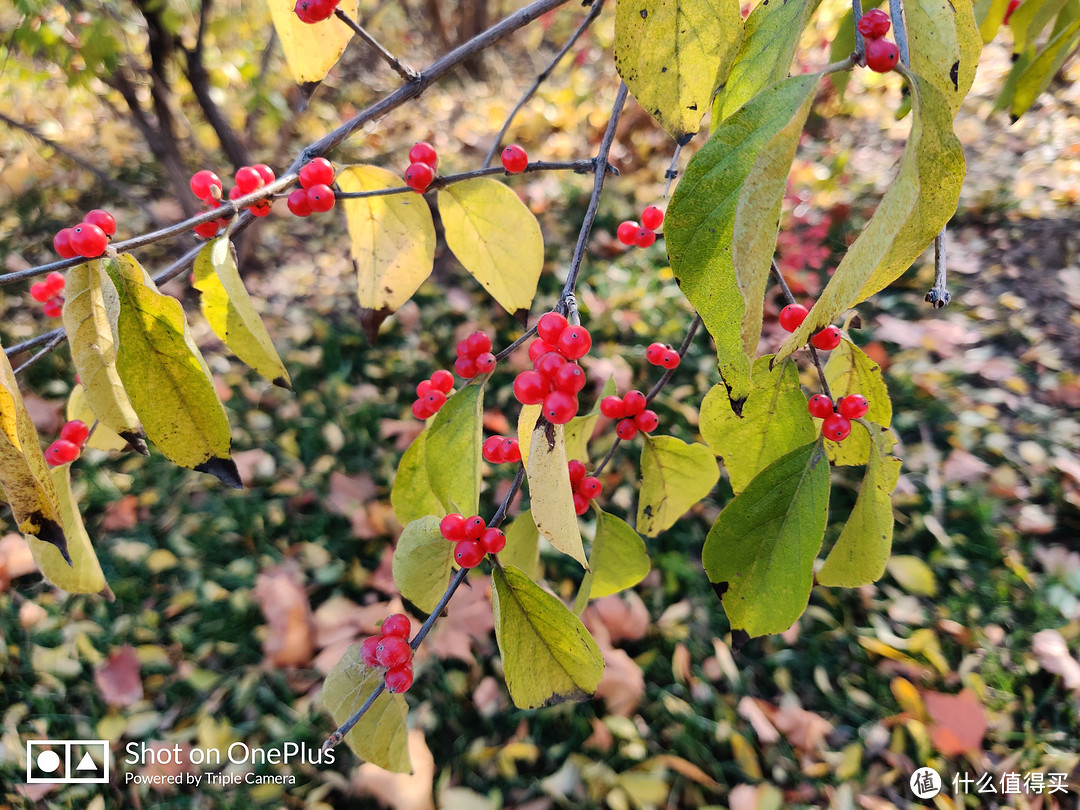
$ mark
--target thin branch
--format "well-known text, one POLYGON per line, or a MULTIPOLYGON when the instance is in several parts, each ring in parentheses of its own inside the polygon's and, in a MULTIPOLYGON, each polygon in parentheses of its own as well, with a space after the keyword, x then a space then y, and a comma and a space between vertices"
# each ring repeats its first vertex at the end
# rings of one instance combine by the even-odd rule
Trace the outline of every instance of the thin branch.
POLYGON ((511 354, 515 350, 526 342, 536 334, 537 330, 536 324, 521 336, 497 354, 495 356, 497 361, 501 361, 511 354))
MULTIPOLYGON (((825 375, 823 366, 816 348, 812 344, 808 343, 806 347, 808 349, 819 376, 819 380, 824 394, 832 400, 832 394, 825 375)), ((797 302, 794 296, 775 261, 772 261, 771 266, 772 272, 783 292, 785 298, 789 304, 793 304, 797 302)))
POLYGON ((943 308, 951 302, 951 295, 947 288, 946 271, 946 237, 947 226, 934 238, 935 258, 935 278, 933 287, 925 294, 925 301, 932 304, 935 309, 943 308))
POLYGON ((672 158, 671 162, 668 168, 665 172, 666 183, 663 197, 667 198, 670 192, 671 186, 674 181, 678 176, 677 166, 681 151, 685 143, 677 143, 672 158))
POLYGON ((865 40, 857 25, 863 16, 863 12, 861 0, 852 0, 853 20, 855 35, 855 41, 856 45, 855 52, 856 61, 861 64, 865 62, 865 40))
POLYGON ((6 357, 11 357, 21 352, 29 350, 41 345, 48 343, 58 335, 64 334, 64 329, 61 327, 43 333, 7 348, 4 349, 6 357))
POLYGON ((605 0, 594 0, 589 13, 561 49, 542 72, 536 78, 533 84, 522 96, 504 122, 499 132, 495 137, 482 165, 486 167, 490 165, 514 119, 529 101, 563 58, 573 47, 577 41, 599 15, 601 11, 605 0))
POLYGON ((407 82, 419 81, 420 75, 414 69, 403 63, 392 54, 356 21, 351 18, 343 9, 337 8, 334 13, 341 20, 358 36, 366 42, 396 72, 407 82))
POLYGON ((903 8, 903 0, 889 0, 891 22, 893 26, 895 40, 899 53, 901 63, 906 66, 910 66, 910 54, 903 8))
POLYGON ((24 371, 52 352, 66 340, 66 333, 61 332, 61 334, 55 335, 52 340, 48 342, 42 350, 31 357, 13 370, 13 374, 17 375, 24 371))

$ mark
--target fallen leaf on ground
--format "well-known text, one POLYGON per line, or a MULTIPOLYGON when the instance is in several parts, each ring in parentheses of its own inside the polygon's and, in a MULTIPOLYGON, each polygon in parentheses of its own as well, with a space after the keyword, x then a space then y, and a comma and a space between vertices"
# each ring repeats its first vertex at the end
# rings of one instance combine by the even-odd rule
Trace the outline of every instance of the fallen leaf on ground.
POLYGON ((922 693, 927 715, 931 718, 930 733, 931 741, 940 753, 946 756, 958 756, 966 752, 978 752, 988 726, 985 710, 971 690, 965 689, 956 695, 930 691, 922 693))
POLYGON ((414 769, 412 774, 392 773, 370 763, 362 763, 353 774, 352 785, 357 794, 369 795, 385 806, 398 810, 434 810, 433 789, 435 770, 434 758, 426 743, 423 730, 413 729, 408 732, 409 755, 414 769))
POLYGON ((300 667, 309 663, 314 652, 314 626, 308 597, 302 583, 300 567, 293 561, 289 560, 258 574, 253 594, 268 623, 268 631, 263 643, 264 654, 273 667, 300 667))
POLYGON ((1080 690, 1080 662, 1070 655, 1067 644, 1064 638, 1056 629, 1046 629, 1036 633, 1032 640, 1032 652, 1042 668, 1053 674, 1060 675, 1066 688, 1072 690, 1080 690))
MULTIPOLYGON (((108 532, 126 531, 136 526, 138 522, 138 515, 137 511, 138 503, 136 496, 129 494, 122 497, 118 500, 110 502, 106 507, 102 523, 102 529, 108 532)), ((243 480, 249 480, 245 476, 243 480)))
POLYGON ((766 713, 759 704, 765 702, 744 695, 740 700, 737 708, 738 714, 750 723, 760 744, 765 745, 775 744, 780 738, 780 734, 770 721, 766 713))
POLYGON ((6 590, 11 580, 32 573, 37 570, 31 551, 27 542, 21 535, 12 533, 0 537, 0 591, 6 590))
POLYGON ((488 576, 479 577, 473 576, 461 585, 448 603, 445 616, 437 621, 421 650, 425 650, 440 659, 456 659, 472 665, 475 660, 471 650, 473 640, 486 639, 494 628, 494 620, 491 602, 491 582, 488 576))
POLYGON ((645 692, 644 676, 640 668, 626 652, 620 649, 601 646, 605 664, 604 674, 596 690, 596 696, 605 700, 609 714, 629 717, 637 708, 645 692))
POLYGON ((143 687, 141 679, 139 659, 133 647, 127 644, 113 653, 100 665, 95 670, 95 681, 102 697, 110 706, 121 707, 129 706, 143 698, 143 687))

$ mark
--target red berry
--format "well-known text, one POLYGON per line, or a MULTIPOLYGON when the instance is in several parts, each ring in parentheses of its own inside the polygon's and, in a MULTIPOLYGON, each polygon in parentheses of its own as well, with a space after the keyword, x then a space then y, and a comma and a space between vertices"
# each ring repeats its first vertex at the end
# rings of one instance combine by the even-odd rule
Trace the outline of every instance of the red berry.
POLYGON ((497 364, 496 356, 490 352, 485 352, 475 358, 475 364, 479 374, 489 374, 494 370, 497 364))
POLYGON ((408 156, 410 164, 417 163, 422 163, 428 165, 433 171, 437 169, 438 159, 438 154, 434 147, 428 142, 421 141, 416 143, 409 151, 408 156))
POLYGON ((413 163, 407 169, 404 176, 405 182, 408 187, 420 193, 425 192, 434 179, 435 174, 432 168, 426 163, 413 163))
POLYGON ((667 349, 661 359, 660 365, 669 370, 677 368, 681 362, 681 357, 678 351, 674 349, 667 349))
POLYGON ((544 415, 551 424, 566 424, 574 417, 578 409, 578 402, 576 397, 561 391, 555 391, 544 397, 542 409, 544 415))
POLYGON ((467 339, 463 339, 456 344, 456 357, 460 358, 465 357, 472 357, 472 356, 467 339))
POLYGON ((266 199, 259 201, 247 208, 255 217, 264 217, 272 213, 272 200, 266 199))
POLYGON ((528 162, 528 157, 526 151, 519 145, 513 144, 504 148, 501 154, 501 161, 504 168, 509 173, 514 174, 523 172, 527 166, 528 162))
POLYGON ((477 365, 476 359, 470 356, 463 356, 456 359, 454 366, 456 373, 464 379, 471 379, 477 376, 479 372, 477 365))
POLYGON ((829 325, 813 335, 810 340, 811 345, 820 350, 827 351, 834 349, 839 345, 842 339, 842 334, 840 329, 834 325, 829 325))
POLYGON ((53 243, 54 250, 64 259, 73 258, 79 255, 71 245, 70 240, 72 228, 64 228, 54 236, 53 243))
POLYGON ((361 661, 368 667, 374 667, 378 666, 376 655, 376 648, 381 640, 381 636, 372 636, 365 639, 361 645, 360 654, 361 661))
POLYGON ((482 446, 482 454, 484 459, 493 464, 503 463, 502 450, 503 438, 499 436, 493 436, 486 439, 482 446))
POLYGON ((54 318, 58 318, 62 316, 63 308, 63 299, 59 297, 54 297, 45 302, 43 306, 43 314, 47 317, 54 318))
POLYGON ((446 395, 440 391, 432 389, 423 397, 423 401, 427 403, 427 408, 432 414, 437 413, 446 402, 446 395))
POLYGON ((43 303, 47 302, 50 298, 54 297, 47 283, 42 281, 31 284, 30 291, 31 297, 36 301, 43 303))
POLYGON ((190 186, 193 193, 200 200, 207 201, 221 199, 223 187, 221 179, 214 172, 207 170, 201 170, 192 176, 190 186))
POLYGON ((333 164, 324 158, 316 157, 299 170, 299 180, 302 187, 306 189, 310 189, 315 186, 322 185, 328 186, 333 182, 335 174, 333 164))
POLYGON ((425 397, 434 388, 430 380, 422 380, 416 387, 416 394, 418 398, 425 397))
POLYGON ((465 341, 469 355, 476 356, 492 350, 492 343, 490 337, 485 333, 481 331, 476 331, 469 335, 465 341))
POLYGON ((864 396, 857 394, 845 396, 841 398, 838 404, 838 410, 841 415, 850 419, 855 419, 863 417, 867 414, 869 406, 867 399, 864 396))
POLYGON ((779 324, 786 332, 794 332, 802 323, 805 319, 808 313, 807 308, 799 304, 789 304, 782 309, 779 315, 779 324))
POLYGON ((858 31, 865 37, 872 39, 876 39, 884 36, 889 30, 891 24, 889 15, 880 9, 872 9, 865 12, 858 22, 857 27, 858 31))
POLYGON ((381 635, 385 637, 388 636, 396 636, 407 640, 411 634, 411 623, 409 619, 406 615, 399 613, 388 616, 383 622, 381 628, 381 635))
POLYGON ((386 674, 384 680, 387 690, 393 694, 400 694, 405 692, 412 686, 414 679, 413 672, 411 666, 400 666, 389 669, 386 674))
POLYGON ((567 360, 576 360, 587 354, 592 345, 590 333, 585 327, 578 325, 569 327, 562 332, 557 343, 558 349, 567 360))
POLYGON ((634 239, 634 243, 637 247, 644 248, 648 247, 654 244, 656 240, 656 235, 654 231, 645 227, 641 227, 636 231, 634 239))
POLYGON ((658 416, 654 411, 647 409, 634 416, 634 422, 637 428, 645 433, 650 433, 654 431, 658 425, 659 421, 658 416))
POLYGON ((547 378, 534 370, 520 372, 515 379, 513 386, 515 397, 523 404, 528 405, 541 403, 550 391, 550 384, 547 378))
POLYGON ((81 256, 88 258, 96 258, 104 253, 108 244, 108 238, 98 226, 88 223, 81 223, 72 230, 70 241, 71 247, 81 256))
POLYGON ((220 227, 220 220, 214 220, 209 222, 201 223, 193 227, 193 231, 197 236, 208 239, 216 237, 220 227))
POLYGON ((560 367, 552 379, 554 388, 568 394, 576 394, 582 390, 586 383, 585 371, 577 363, 567 362, 560 367))
POLYGON ((44 454, 47 461, 51 466, 58 466, 76 461, 80 454, 80 450, 77 445, 69 441, 62 439, 58 439, 51 444, 47 449, 44 454))
POLYGON ((555 376, 563 366, 567 364, 567 360, 558 352, 549 352, 537 358, 533 365, 535 370, 551 382, 555 376))
POLYGON ((631 417, 635 416, 645 410, 647 403, 645 395, 641 392, 637 390, 630 390, 623 397, 624 412, 626 416, 631 417))
POLYGON ((61 430, 60 434, 60 438, 70 442, 80 447, 85 443, 89 436, 89 428, 82 420, 71 420, 66 423, 61 430))
POLYGON ((642 211, 641 218, 641 223, 644 228, 655 230, 659 228, 663 221, 664 217, 664 212, 655 206, 650 205, 642 211))
POLYGON ((634 221, 627 220, 619 224, 616 234, 619 241, 624 244, 629 246, 634 245, 636 236, 640 226, 634 221))
POLYGON ((66 283, 64 275, 58 271, 53 271, 46 276, 43 283, 46 285, 51 297, 59 296, 63 293, 66 283))
POLYGON ((573 493, 573 500, 575 513, 580 516, 585 514, 588 511, 590 503, 590 499, 581 493, 573 493))
POLYGON ((453 390, 454 380, 454 376, 451 372, 441 369, 434 372, 431 376, 430 381, 433 386, 444 393, 449 394, 453 390))
POLYGON ((397 636, 382 636, 376 646, 376 661, 381 666, 393 668, 401 666, 412 659, 412 651, 410 645, 405 639, 397 636))
POLYGON ((291 192, 287 200, 287 205, 291 213, 300 217, 309 217, 313 212, 307 190, 302 187, 291 192))
POLYGON ((600 407, 601 413, 605 416, 611 419, 619 419, 626 416, 626 409, 622 398, 615 396, 606 396, 601 400, 600 407))
POLYGON ((582 480, 579 487, 579 492, 583 495, 590 499, 596 498, 602 491, 602 484, 599 479, 593 476, 589 476, 582 480))
POLYGON ((834 413, 825 418, 822 424, 822 435, 826 438, 838 442, 846 438, 851 433, 851 421, 847 417, 834 413))
POLYGON ((463 568, 472 568, 478 565, 483 559, 486 553, 483 546, 479 540, 475 539, 461 541, 457 546, 454 555, 456 563, 463 568))
POLYGON ((866 65, 875 72, 886 73, 894 69, 899 60, 899 52, 897 47, 893 42, 883 39, 868 39, 865 48, 866 65))
POLYGON ((551 352, 557 351, 555 345, 549 343, 539 338, 531 341, 528 351, 529 359, 534 362, 542 355, 551 352))
POLYGON ((578 484, 585 478, 587 470, 584 463, 579 460, 573 459, 568 462, 568 472, 569 478, 572 488, 576 489, 578 484))
POLYGON ((333 190, 327 185, 319 184, 306 189, 310 207, 312 211, 321 213, 326 212, 334 208, 336 201, 333 190))
POLYGON ((452 542, 458 542, 465 539, 465 519, 461 514, 451 513, 442 518, 440 522, 440 531, 444 538, 452 542))
POLYGON ((619 438, 625 440, 631 440, 638 434, 638 428, 633 418, 627 418, 619 421, 616 426, 616 433, 619 438))
POLYGON ((93 209, 84 216, 83 222, 98 226, 105 233, 107 237, 111 237, 116 233, 117 225, 116 221, 112 214, 102 209, 93 209))
POLYGON ((419 399, 414 401, 411 407, 411 411, 416 419, 425 420, 434 414, 429 410, 428 403, 423 399, 419 399))
POLYGON ((808 402, 808 410, 811 416, 823 419, 833 414, 834 409, 832 400, 826 395, 822 394, 812 396, 808 402))
POLYGON ((277 178, 272 168, 265 164, 257 164, 252 167, 260 176, 265 186, 271 183, 277 178))
POLYGON ((504 463, 517 463, 521 461, 521 456, 520 447, 518 441, 510 438, 503 439, 501 451, 501 456, 504 463))
POLYGON ((480 515, 475 515, 465 520, 465 538, 469 540, 475 540, 480 538, 486 528, 486 522, 480 515))
POLYGON ((229 191, 228 197, 230 200, 234 200, 238 199, 244 195, 242 191, 239 186, 235 186, 229 191))
POLYGON ((486 529, 480 539, 481 545, 486 553, 497 553, 503 550, 506 544, 506 538, 504 532, 497 528, 486 529))
POLYGON ((649 363, 657 366, 661 364, 661 360, 668 347, 663 344, 655 342, 648 346, 646 353, 646 358, 649 363))
POLYGON ((1008 25, 1012 15, 1020 5, 1020 0, 1009 0, 1003 20, 1003 24, 1008 25))
POLYGON ((569 325, 567 319, 562 314, 555 312, 548 312, 541 316, 537 323, 537 333, 539 338, 548 344, 554 346, 562 333, 569 325))
POLYGON ((246 195, 251 193, 262 187, 264 183, 262 176, 255 168, 248 166, 244 166, 237 170, 234 179, 236 186, 242 195, 246 195))

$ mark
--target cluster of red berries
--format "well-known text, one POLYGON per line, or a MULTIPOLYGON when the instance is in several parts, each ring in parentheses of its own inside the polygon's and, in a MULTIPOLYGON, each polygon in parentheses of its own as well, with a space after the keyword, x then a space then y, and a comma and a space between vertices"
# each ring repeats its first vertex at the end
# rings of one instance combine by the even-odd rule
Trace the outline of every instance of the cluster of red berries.
POLYGON ((544 417, 553 424, 567 424, 578 411, 577 395, 586 385, 585 371, 576 361, 587 354, 592 344, 591 337, 586 327, 569 324, 564 316, 555 312, 547 312, 539 320, 537 326, 538 337, 531 342, 528 351, 534 367, 518 374, 513 385, 515 396, 524 405, 541 404, 544 417))
POLYGON ((312 24, 320 22, 332 16, 341 0, 297 0, 293 10, 301 22, 312 24))
POLYGON ((569 460, 568 465, 568 472, 573 494, 574 509, 577 515, 583 515, 589 508, 591 501, 602 493, 602 484, 596 476, 586 476, 586 466, 579 460, 569 460))
POLYGON ((661 366, 666 369, 674 369, 678 367, 681 361, 681 357, 678 351, 667 345, 654 342, 647 347, 646 354, 646 358, 649 363, 655 366, 661 366))
MULTIPOLYGON (((840 329, 834 325, 828 325, 814 334, 810 339, 810 344, 821 351, 829 351, 836 348, 842 340, 842 334, 840 329)), ((779 324, 786 332, 794 332, 804 321, 808 313, 807 307, 797 304, 789 304, 782 309, 779 316, 779 324)))
POLYGON ((413 651, 408 641, 411 634, 411 623, 408 617, 401 613, 388 616, 381 625, 381 635, 369 637, 361 644, 360 653, 361 661, 370 668, 383 667, 387 668, 384 680, 387 689, 392 693, 402 693, 408 690, 413 682, 412 657, 413 651))
POLYGON ((888 14, 879 9, 871 9, 864 13, 857 25, 857 29, 865 38, 865 57, 867 67, 879 73, 887 73, 895 67, 899 60, 899 52, 896 44, 883 38, 890 28, 891 23, 888 14))
POLYGON ((86 258, 97 258, 104 253, 111 238, 116 232, 117 224, 113 215, 103 209, 94 209, 87 213, 79 225, 61 230, 54 236, 53 247, 62 258, 68 259, 80 256, 86 258))
POLYGON ((493 436, 484 441, 482 448, 483 458, 492 464, 511 463, 519 463, 522 458, 518 441, 511 437, 493 436))
POLYGON ((634 221, 628 220, 621 223, 617 229, 617 237, 619 241, 628 246, 633 245, 644 248, 653 245, 656 239, 656 231, 662 223, 664 218, 664 212, 655 206, 650 205, 642 211, 640 224, 634 221))
MULTIPOLYGON (((256 164, 239 168, 234 177, 234 186, 227 195, 231 201, 251 193, 274 181, 276 176, 273 170, 267 164, 256 164)), ((203 169, 195 173, 190 180, 190 187, 194 196, 213 209, 220 208, 223 195, 223 185, 221 179, 215 172, 203 169)), ((228 217, 223 217, 218 219, 196 225, 193 229, 198 236, 209 239, 214 238, 222 228, 228 224, 228 217)), ((254 216, 265 217, 272 212, 272 199, 262 199, 247 207, 254 216)))
POLYGON ((851 431, 851 420, 865 416, 869 407, 867 399, 857 394, 840 397, 834 409, 834 404, 828 395, 818 394, 808 400, 808 410, 811 416, 823 419, 822 436, 838 443, 847 438, 851 431))
POLYGON ((43 311, 46 316, 54 318, 62 315, 64 299, 63 293, 65 286, 65 277, 60 273, 55 271, 48 274, 43 281, 36 282, 30 286, 31 298, 43 304, 43 311))
POLYGON ((498 554, 506 545, 506 536, 499 528, 487 528, 485 520, 477 514, 468 518, 456 513, 452 513, 445 516, 440 523, 440 532, 445 539, 456 544, 454 556, 456 562, 463 568, 472 568, 478 566, 487 553, 498 554))
POLYGON ((404 175, 405 182, 408 187, 419 193, 424 193, 435 179, 438 162, 438 153, 430 143, 422 141, 415 144, 409 151, 408 156, 410 163, 404 175))
POLYGON ((81 451, 89 436, 89 428, 82 420, 71 420, 65 424, 61 431, 60 438, 52 443, 46 450, 44 454, 47 462, 52 466, 58 466, 73 462, 79 458, 81 451))
POLYGON ((619 420, 616 425, 616 435, 622 440, 632 440, 639 432, 650 433, 655 430, 659 422, 658 415, 653 411, 646 408, 648 398, 639 390, 630 390, 621 398, 617 396, 607 396, 602 399, 600 405, 601 413, 610 419, 619 420))
POLYGON ((455 372, 464 379, 471 379, 482 374, 487 374, 493 371, 497 363, 496 357, 492 352, 492 343, 490 337, 482 331, 475 331, 456 345, 456 358, 454 366, 455 372))
POLYGON ((324 158, 316 157, 302 167, 299 172, 300 187, 289 194, 287 202, 288 209, 296 216, 306 217, 314 213, 324 213, 334 208, 336 201, 335 195, 331 185, 334 181, 335 171, 332 163, 324 158))
POLYGON ((421 381, 416 388, 417 399, 412 406, 412 413, 419 419, 427 419, 436 414, 446 402, 448 396, 453 392, 454 376, 448 371, 440 369, 434 372, 428 380, 421 381))
POLYGON ((501 153, 501 162, 504 169, 511 174, 517 174, 523 172, 526 168, 528 164, 528 157, 524 148, 516 144, 511 144, 504 148, 501 153))

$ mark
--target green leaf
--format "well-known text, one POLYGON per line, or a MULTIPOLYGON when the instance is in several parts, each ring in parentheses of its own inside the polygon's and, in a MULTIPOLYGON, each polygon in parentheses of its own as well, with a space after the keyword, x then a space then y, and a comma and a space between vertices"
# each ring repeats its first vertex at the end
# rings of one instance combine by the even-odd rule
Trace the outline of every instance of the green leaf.
POLYGON ((587 568, 587 563, 573 502, 573 495, 568 474, 563 425, 555 426, 544 420, 531 434, 528 447, 528 455, 525 465, 531 503, 532 516, 537 529, 556 549, 570 556, 587 568))
POLYGON ((1037 54, 1017 81, 1011 108, 1011 115, 1014 121, 1027 111, 1042 92, 1048 88, 1050 83, 1068 57, 1080 42, 1080 19, 1077 19, 1054 36, 1037 54))
POLYGON ((975 16, 979 26, 980 35, 984 44, 989 44, 996 36, 1002 24, 1007 10, 1008 0, 978 0, 975 4, 975 16))
POLYGON ((70 482, 70 463, 51 468, 51 477, 57 493, 62 521, 71 559, 70 563, 63 558, 56 546, 30 536, 28 542, 35 561, 45 578, 54 585, 70 593, 99 594, 112 601, 114 596, 106 581, 97 556, 86 530, 70 482))
POLYGON ((654 537, 672 525, 695 504, 709 494, 719 479, 719 471, 713 452, 702 444, 687 444, 674 437, 645 435, 640 461, 642 480, 638 501, 637 530, 647 536, 654 537))
MULTIPOLYGON (((351 252, 358 279, 358 299, 361 306, 386 316, 400 308, 431 274, 435 257, 436 235, 430 207, 422 195, 411 193, 342 200, 351 241, 351 252)), ((399 174, 374 166, 358 165, 349 167, 338 173, 335 181, 344 192, 360 192, 401 187, 402 180, 399 174)))
POLYGON ((417 436, 402 456, 397 468, 391 492, 390 501, 398 520, 403 526, 427 515, 444 515, 446 511, 432 489, 427 473, 425 445, 428 434, 427 429, 417 436))
POLYGON ((789 359, 770 369, 771 355, 757 359, 755 363, 752 388, 739 417, 733 412, 725 388, 721 385, 713 386, 702 402, 699 427, 703 438, 715 454, 723 458, 735 494, 742 492, 761 471, 778 458, 813 440, 818 432, 807 410, 807 401, 800 384, 798 369, 794 361, 789 359))
POLYGON ((1013 38, 1013 53, 1020 54, 1035 50, 1035 44, 1044 30, 1071 0, 1026 0, 1011 15, 1009 25, 1013 38))
MULTIPOLYGON (((839 346, 833 350, 825 366, 825 375, 831 391, 837 402, 841 397, 859 393, 867 399, 869 409, 864 419, 869 422, 886 427, 891 425, 892 405, 880 366, 846 337, 839 346)), ((865 465, 870 457, 871 445, 869 435, 863 427, 854 425, 851 435, 842 442, 838 443, 827 440, 825 446, 832 462, 839 465, 865 465)), ((814 421, 817 430, 822 422, 814 421)))
POLYGON ((291 381, 262 320, 258 314, 239 274, 235 249, 227 237, 221 237, 210 242, 199 252, 194 265, 194 287, 199 290, 202 311, 215 335, 243 362, 272 384, 291 390, 291 381))
POLYGON ((614 58, 617 70, 638 102, 677 140, 697 132, 702 118, 708 109, 714 91, 726 78, 742 41, 743 25, 738 0, 620 0, 616 7, 614 58))
POLYGON ((915 75, 910 83, 913 101, 912 128, 896 179, 889 187, 868 224, 850 248, 801 326, 788 337, 777 353, 775 362, 782 360, 807 343, 811 334, 832 323, 848 308, 886 287, 906 271, 947 223, 956 208, 965 167, 963 151, 953 131, 951 110, 945 97, 927 80, 915 75))
MULTIPOLYGON (((837 24, 836 32, 830 44, 829 62, 834 63, 845 59, 855 51, 856 43, 853 9, 849 6, 837 24)), ((851 73, 845 70, 830 74, 828 78, 840 99, 844 98, 851 73)))
MULTIPOLYGON (((689 162, 684 177, 677 186, 665 220, 665 239, 672 268, 683 293, 699 313, 716 343, 720 372, 733 400, 742 400, 749 392, 750 365, 742 346, 741 329, 745 309, 732 258, 732 242, 737 206, 744 181, 749 176, 760 154, 796 116, 805 115, 805 105, 820 81, 820 74, 797 76, 770 87, 729 118, 715 132, 689 162)), ((798 4, 798 0, 788 0, 788 5, 798 4)))
POLYGON ((496 566, 492 573, 495 629, 507 686, 513 703, 520 708, 535 708, 557 702, 584 698, 594 693, 603 674, 604 661, 598 646, 579 619, 557 598, 543 590, 517 568, 496 566))
POLYGON ((994 102, 993 108, 994 112, 1007 109, 1011 106, 1019 80, 1033 60, 1035 55, 1033 51, 1015 55, 1012 66, 994 102))
MULTIPOLYGON (((407 705, 403 696, 384 691, 344 739, 347 744, 359 758, 395 773, 412 773, 407 743, 408 729, 406 725, 407 705)), ((326 676, 321 693, 321 699, 338 725, 344 723, 365 701, 383 680, 384 674, 381 669, 365 667, 360 658, 360 643, 349 647, 341 659, 326 676)))
POLYGON ((428 480, 432 491, 447 512, 457 512, 468 516, 477 513, 481 481, 481 457, 483 384, 470 384, 450 396, 428 429, 423 451, 428 480))
POLYGON ((644 541, 638 533, 624 521, 593 506, 597 513, 597 528, 590 555, 591 581, 590 598, 595 599, 610 595, 634 586, 648 574, 651 565, 644 541))
POLYGON ((533 214, 512 189, 500 182, 489 178, 476 178, 451 185, 438 192, 438 203, 447 245, 464 268, 511 314, 530 309, 544 262, 544 244, 540 226, 533 214))
MULTIPOLYGON (((295 0, 267 0, 267 4, 290 71, 298 85, 321 81, 338 60, 353 36, 352 30, 342 21, 333 16, 322 22, 311 24, 300 21, 295 12, 295 0)), ((345 0, 338 7, 357 20, 359 4, 357 0, 345 0)))
POLYGON ((890 495, 895 485, 901 464, 900 459, 888 455, 893 443, 892 437, 884 427, 872 426, 874 431, 870 457, 856 503, 841 532, 816 577, 818 584, 831 587, 856 587, 874 582, 883 574, 890 553, 894 522, 890 495))
POLYGON ((148 437, 168 459, 181 466, 213 474, 229 486, 242 488, 238 471, 230 456, 231 435, 227 415, 217 395, 210 371, 192 337, 181 305, 177 300, 160 292, 136 260, 127 253, 115 260, 105 259, 103 263, 117 289, 121 306, 118 321, 117 368, 126 391, 148 437))
POLYGON ((404 529, 398 540, 392 559, 393 578, 402 596, 428 614, 433 610, 446 589, 452 576, 455 544, 448 542, 442 535, 439 527, 440 518, 430 515, 410 522, 404 529))
POLYGON ((946 99, 954 117, 972 85, 982 48, 982 42, 975 19, 971 0, 957 0, 947 3, 936 0, 911 0, 903 6, 907 26, 912 71, 933 83, 946 99))
POLYGON ((539 559, 539 534, 530 510, 526 510, 503 527, 506 538, 506 546, 498 556, 500 562, 506 566, 515 566, 536 579, 541 575, 539 559))
POLYGON ((813 10, 817 4, 816 0, 780 0, 772 2, 759 2, 746 20, 744 37, 737 57, 713 104, 713 128, 769 86, 781 82, 787 78, 798 42, 813 10))
POLYGON ((828 461, 819 442, 812 442, 778 459, 758 475, 745 490, 724 508, 708 535, 703 550, 703 563, 710 580, 715 583, 732 626, 754 636, 785 631, 804 612, 813 582, 813 564, 821 545, 827 520, 830 478, 828 461))
POLYGON ((120 309, 119 298, 115 287, 105 270, 101 260, 91 260, 68 270, 63 318, 71 349, 73 363, 84 388, 86 401, 94 417, 85 423, 92 425, 94 421, 120 435, 134 447, 146 452, 139 420, 132 406, 117 369, 117 326, 120 309))

